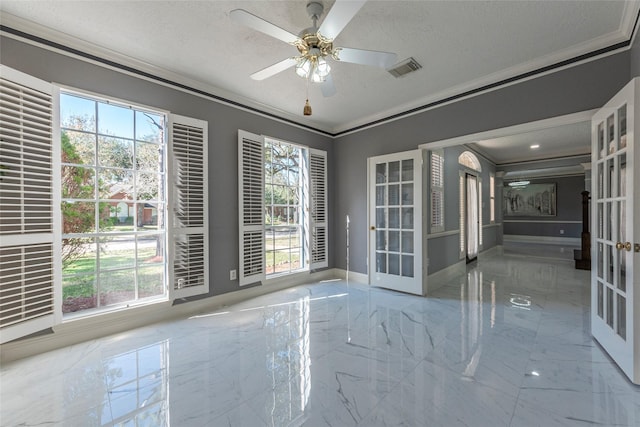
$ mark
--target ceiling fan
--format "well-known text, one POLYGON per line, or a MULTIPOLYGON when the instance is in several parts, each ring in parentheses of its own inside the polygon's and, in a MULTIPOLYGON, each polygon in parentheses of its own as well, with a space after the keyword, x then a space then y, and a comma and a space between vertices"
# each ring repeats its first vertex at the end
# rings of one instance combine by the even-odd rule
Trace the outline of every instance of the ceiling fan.
MULTIPOLYGON (((367 0, 336 0, 333 6, 319 27, 318 20, 325 10, 322 2, 311 0, 306 7, 307 11, 313 23, 311 27, 305 29, 296 35, 277 26, 242 9, 235 9, 230 12, 230 16, 234 21, 295 46, 300 54, 288 58, 254 73, 250 77, 256 80, 263 80, 290 68, 295 66, 296 74, 309 82, 321 84, 320 88, 325 97, 332 96, 337 92, 330 73, 331 67, 327 59, 344 62, 388 68, 396 62, 396 54, 387 52, 375 51, 343 47, 334 47, 333 43, 336 38, 361 8, 367 0)), ((311 108, 307 100, 304 109, 304 115, 311 115, 311 108)))

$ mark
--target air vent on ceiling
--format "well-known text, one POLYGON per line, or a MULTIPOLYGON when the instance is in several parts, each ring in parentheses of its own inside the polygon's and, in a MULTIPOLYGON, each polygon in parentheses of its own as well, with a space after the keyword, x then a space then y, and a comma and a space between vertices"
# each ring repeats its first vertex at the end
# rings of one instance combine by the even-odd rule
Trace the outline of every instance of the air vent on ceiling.
POLYGON ((395 77, 398 78, 410 73, 418 70, 423 67, 412 57, 404 60, 391 67, 388 71, 391 74, 395 77))

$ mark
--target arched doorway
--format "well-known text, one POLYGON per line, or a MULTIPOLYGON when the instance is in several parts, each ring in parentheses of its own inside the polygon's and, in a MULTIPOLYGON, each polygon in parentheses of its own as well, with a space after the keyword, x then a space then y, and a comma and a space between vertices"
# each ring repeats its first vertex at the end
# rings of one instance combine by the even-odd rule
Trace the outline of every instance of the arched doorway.
POLYGON ((481 172, 481 165, 476 155, 469 151, 465 151, 457 158, 460 165, 460 245, 461 257, 465 257, 467 264, 476 260, 480 249, 482 237, 481 218, 481 202, 482 198, 481 191, 481 181, 479 176, 481 172))

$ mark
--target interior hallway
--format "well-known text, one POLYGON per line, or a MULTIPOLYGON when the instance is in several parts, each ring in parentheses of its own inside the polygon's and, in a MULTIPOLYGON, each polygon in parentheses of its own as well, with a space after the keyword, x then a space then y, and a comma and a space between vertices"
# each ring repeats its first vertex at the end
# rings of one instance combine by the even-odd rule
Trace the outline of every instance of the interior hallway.
POLYGON ((499 248, 481 256, 480 262, 469 266, 466 273, 448 281, 427 299, 340 281, 300 286, 178 321, 155 325, 54 351, 1 366, 1 425, 66 425, 282 426, 286 425, 371 426, 405 425, 414 426, 481 426, 640 425, 640 389, 629 382, 592 339, 589 332, 590 272, 573 269, 573 261, 510 254, 508 246, 506 252, 499 248))

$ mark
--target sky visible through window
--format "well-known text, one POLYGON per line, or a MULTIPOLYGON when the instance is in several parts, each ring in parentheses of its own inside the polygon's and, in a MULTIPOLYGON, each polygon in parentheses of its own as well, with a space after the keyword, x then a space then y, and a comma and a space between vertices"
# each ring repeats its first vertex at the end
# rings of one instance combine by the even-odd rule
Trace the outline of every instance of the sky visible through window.
POLYGON ((60 97, 60 113, 63 126, 72 122, 74 117, 87 117, 85 131, 95 132, 96 116, 96 108, 99 119, 99 126, 98 133, 132 139, 134 138, 134 124, 133 116, 135 111, 135 139, 148 140, 148 135, 157 134, 158 130, 153 123, 147 116, 153 117, 156 122, 163 123, 162 116, 152 113, 130 108, 124 105, 102 102, 97 103, 93 100, 85 98, 80 95, 73 95, 62 93, 60 97))

